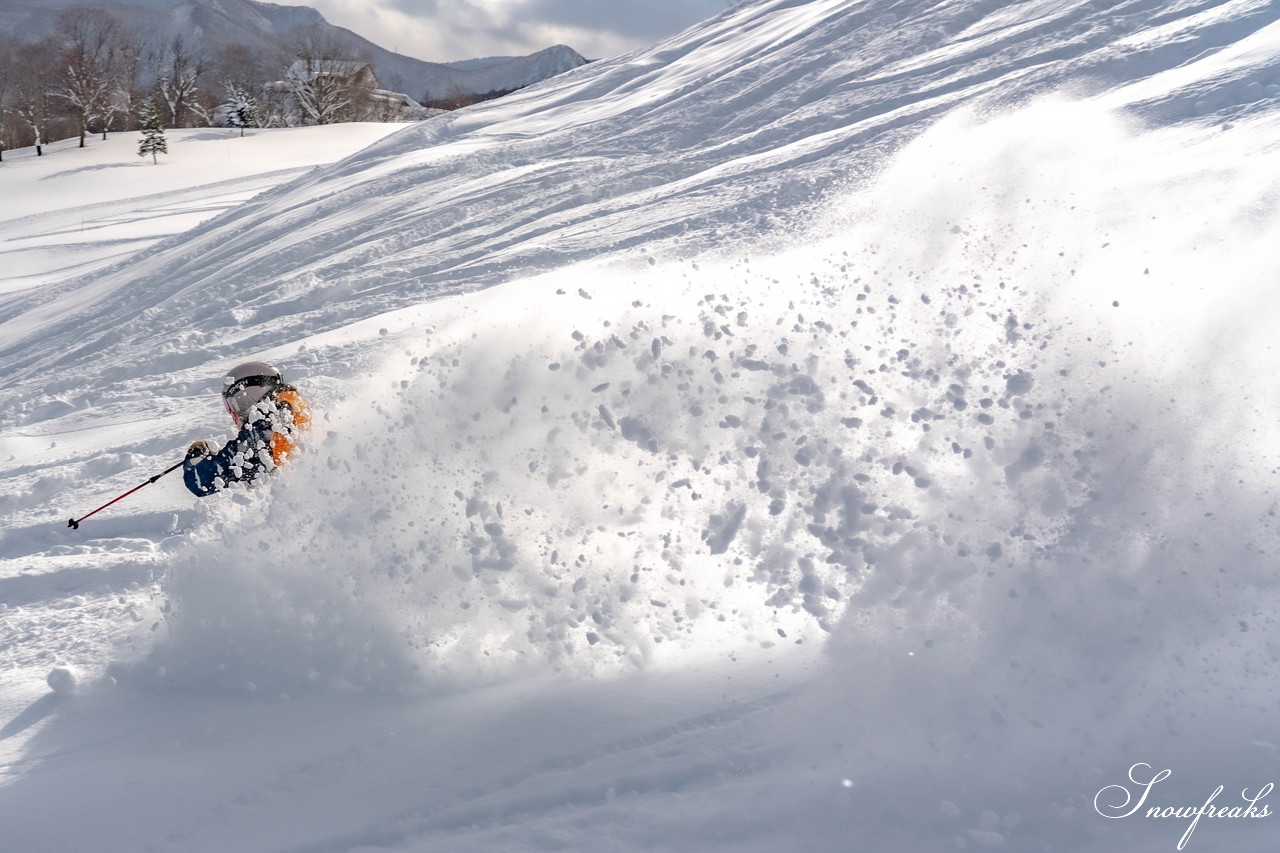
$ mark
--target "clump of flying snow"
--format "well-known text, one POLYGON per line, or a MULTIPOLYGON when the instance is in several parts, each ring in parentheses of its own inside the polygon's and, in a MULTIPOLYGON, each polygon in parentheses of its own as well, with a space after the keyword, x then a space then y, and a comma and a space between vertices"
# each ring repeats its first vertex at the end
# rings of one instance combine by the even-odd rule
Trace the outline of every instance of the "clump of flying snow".
POLYGON ((78 680, 75 672, 72 668, 64 666, 57 666, 50 670, 46 679, 47 684, 54 693, 60 696, 70 696, 76 692, 78 680))

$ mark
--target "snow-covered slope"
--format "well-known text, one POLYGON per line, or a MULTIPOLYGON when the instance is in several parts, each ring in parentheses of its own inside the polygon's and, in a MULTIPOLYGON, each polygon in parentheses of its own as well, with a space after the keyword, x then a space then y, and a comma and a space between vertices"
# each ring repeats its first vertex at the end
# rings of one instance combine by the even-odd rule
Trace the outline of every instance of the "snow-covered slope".
POLYGON ((0 228, 5 236, 0 246, 0 292, 9 293, 81 276, 126 259, 163 238, 180 233, 256 195, 401 128, 394 124, 350 124, 338 130, 295 128, 238 137, 234 130, 171 130, 167 135, 168 152, 161 169, 137 157, 137 134, 116 134, 83 150, 74 150, 79 140, 67 140, 45 146, 50 160, 37 159, 32 151, 8 152, 4 173, 5 201, 0 228))
POLYGON ((1280 817, 1244 818, 1245 801, 1274 779, 1277 413, 1268 353, 1280 322, 1271 292, 1280 258, 1280 33, 1276 4, 777 2, 744 5, 649 50, 590 66, 512 97, 408 128, 89 275, 0 296, 0 600, 2 820, 20 850, 520 850, 1168 850, 1192 820, 1123 815, 1147 764, 1173 772, 1149 793, 1154 806, 1239 806, 1193 829, 1192 850, 1272 850, 1280 817), (225 431, 215 389, 226 366, 247 358, 277 359, 321 411, 309 453, 265 489, 194 502, 169 478, 69 532, 64 522, 165 468, 189 441, 225 431), (42 677, 58 664, 79 671, 79 690, 43 694, 42 677))
POLYGON ((69 340, 95 334, 121 335, 131 343, 98 352, 99 369, 132 357, 131 346, 170 339, 178 326, 221 336, 208 315, 222 311, 220 293, 233 291, 254 311, 239 324, 245 336, 288 341, 303 328, 327 328, 435 296, 487 286, 578 259, 623 255, 631 248, 676 257, 775 236, 805 222, 816 206, 855 186, 892 150, 947 110, 981 95, 1006 104, 1058 87, 1097 90, 1110 83, 1139 116, 1168 121, 1193 118, 1199 110, 1224 122, 1275 104, 1274 56, 1249 56, 1250 35, 1265 48, 1273 37, 1274 7, 1266 2, 1186 10, 1182 18, 1155 14, 1164 4, 1136 0, 1117 4, 1033 4, 1014 19, 1003 9, 984 18, 972 5, 922 2, 889 7, 841 2, 745 6, 648 51, 583 69, 562 81, 413 128, 279 195, 243 207, 165 253, 140 258, 109 279, 94 281, 98 299, 67 291, 80 313, 65 325, 44 328, 40 345, 22 344, 7 326, 0 361, 33 368, 64 356, 69 340), (180 294, 183 306, 136 321, 138 309, 180 294), (294 310, 299 294, 313 294, 308 310, 294 310), (131 282, 124 294, 110 282, 131 282))

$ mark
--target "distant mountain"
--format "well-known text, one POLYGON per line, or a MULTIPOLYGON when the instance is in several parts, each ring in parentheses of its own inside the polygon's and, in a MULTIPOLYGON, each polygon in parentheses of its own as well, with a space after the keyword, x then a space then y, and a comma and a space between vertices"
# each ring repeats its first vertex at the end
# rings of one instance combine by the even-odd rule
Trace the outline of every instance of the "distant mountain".
MULTIPOLYGON (((496 91, 508 91, 524 87, 586 64, 587 60, 571 48, 563 45, 556 45, 527 56, 517 57, 490 57, 445 64, 421 63, 430 67, 431 86, 440 87, 439 91, 446 97, 452 89, 480 94, 496 91)), ((436 91, 430 91, 431 98, 437 98, 436 91)))
POLYGON ((586 60, 570 47, 554 46, 529 56, 480 59, 454 63, 432 63, 391 52, 346 29, 329 24, 317 10, 303 6, 286 6, 249 0, 95 0, 0 0, 0 31, 24 40, 36 40, 52 32, 58 14, 69 7, 89 5, 108 11, 130 30, 162 39, 179 33, 199 40, 209 54, 229 45, 243 45, 267 57, 286 57, 289 41, 311 27, 349 42, 358 54, 372 63, 383 88, 404 92, 419 101, 518 89, 585 64, 586 60))

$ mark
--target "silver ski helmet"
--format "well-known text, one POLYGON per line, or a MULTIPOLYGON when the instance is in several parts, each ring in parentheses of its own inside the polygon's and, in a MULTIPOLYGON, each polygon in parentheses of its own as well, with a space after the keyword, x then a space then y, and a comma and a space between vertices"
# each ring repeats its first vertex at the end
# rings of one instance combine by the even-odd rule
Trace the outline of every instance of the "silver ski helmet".
POLYGON ((242 424, 243 418, 253 406, 265 397, 283 385, 283 377, 279 369, 269 363, 258 361, 253 361, 239 365, 229 371, 223 380, 222 397, 226 409, 238 426, 242 424))

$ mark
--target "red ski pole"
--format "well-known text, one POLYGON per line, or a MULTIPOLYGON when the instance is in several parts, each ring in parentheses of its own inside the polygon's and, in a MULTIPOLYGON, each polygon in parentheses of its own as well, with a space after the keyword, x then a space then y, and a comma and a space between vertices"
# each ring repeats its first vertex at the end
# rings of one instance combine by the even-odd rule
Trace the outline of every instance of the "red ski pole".
POLYGON ((146 486, 154 483, 162 477, 182 466, 184 462, 179 462, 174 465, 144 482, 85 515, 78 519, 73 518, 69 520, 68 525, 71 529, 78 529, 80 523, 86 519, 146 486))

